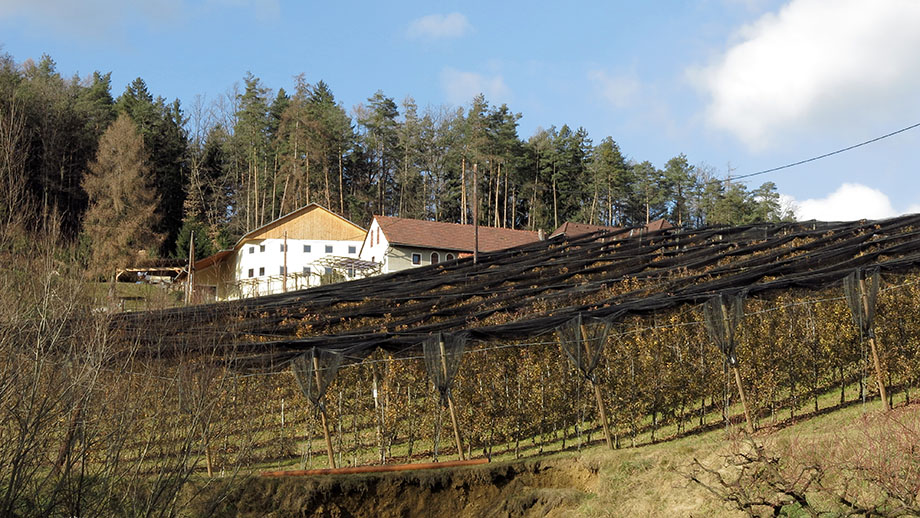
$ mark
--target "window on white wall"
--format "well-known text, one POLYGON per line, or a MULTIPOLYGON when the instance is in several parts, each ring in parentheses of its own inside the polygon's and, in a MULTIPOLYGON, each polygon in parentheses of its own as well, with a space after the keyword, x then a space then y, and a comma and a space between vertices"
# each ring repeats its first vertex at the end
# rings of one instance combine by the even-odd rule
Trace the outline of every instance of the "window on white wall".
POLYGON ((309 245, 305 244, 304 246, 303 244, 303 252, 306 253, 310 253, 311 251, 311 245, 309 245))
POLYGON ((333 268, 329 267, 325 267, 324 270, 325 275, 331 275, 333 272, 333 268))
POLYGON ((286 270, 285 266, 280 266, 279 273, 281 275, 286 275, 286 270))
POLYGON ((454 260, 454 255, 450 253, 448 253, 445 258, 447 261, 451 261, 454 260))
POLYGON ((255 248, 254 246, 250 246, 249 249, 249 253, 252 254, 255 252, 255 248))
POLYGON ((348 246, 348 254, 355 254, 356 252, 356 246, 348 246))
POLYGON ((259 247, 259 251, 261 252, 265 252, 265 245, 263 244, 262 243, 259 247))
POLYGON ((435 264, 439 263, 440 258, 439 253, 435 252, 431 252, 431 264, 435 264))
POLYGON ((419 253, 413 253, 411 256, 411 260, 413 265, 420 265, 421 263, 421 254, 419 253))
POLYGON ((259 270, 259 276, 264 276, 265 274, 265 269, 264 267, 260 267, 259 270))
POLYGON ((286 247, 284 243, 283 242, 280 246, 280 251, 282 252, 286 252, 286 247))
POLYGON ((331 245, 325 245, 325 252, 326 254, 330 254, 333 253, 333 246, 331 245))
POLYGON ((310 275, 311 273, 311 268, 308 266, 304 266, 303 269, 303 274, 306 275, 310 275))
POLYGON ((248 268, 248 277, 250 277, 250 278, 254 277, 254 269, 250 268, 249 270, 248 268))

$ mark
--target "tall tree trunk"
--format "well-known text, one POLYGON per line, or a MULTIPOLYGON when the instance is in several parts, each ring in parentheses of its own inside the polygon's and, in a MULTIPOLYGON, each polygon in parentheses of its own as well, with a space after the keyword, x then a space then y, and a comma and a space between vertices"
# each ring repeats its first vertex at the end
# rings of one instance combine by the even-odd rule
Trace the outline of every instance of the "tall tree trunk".
POLYGON ((559 228, 558 215, 558 206, 556 186, 556 173, 555 162, 553 168, 552 188, 553 194, 554 228, 559 228))
MULTIPOLYGON (((269 194, 263 185, 262 194, 262 200, 260 210, 260 227, 266 223, 265 218, 265 211, 268 204, 268 199, 269 194)), ((263 163, 262 176, 264 180, 268 175, 267 168, 267 163, 263 163)))
POLYGON ((467 224, 467 217, 466 213, 467 207, 466 182, 465 165, 465 157, 462 157, 461 162, 461 211, 460 209, 461 217, 461 224, 467 224))
MULTIPOLYGON (((274 158, 274 164, 272 174, 271 206, 271 215, 270 220, 275 220, 275 211, 277 180, 278 160, 277 155, 274 158)), ((279 217, 280 215, 280 209, 279 211, 279 217)))
POLYGON ((508 182, 509 182, 507 169, 505 173, 504 199, 503 218, 503 222, 502 227, 506 229, 509 225, 508 217, 508 202, 509 192, 508 182))
POLYGON ((645 193, 645 197, 646 219, 646 224, 647 226, 650 222, 650 198, 649 187, 647 187, 645 193))
POLYGON ((613 203, 613 199, 612 188, 609 173, 607 176, 607 206, 608 210, 607 217, 606 221, 608 226, 614 226, 613 203))
POLYGON ((494 226, 497 228, 501 227, 501 223, 499 205, 500 196, 501 178, 502 173, 501 169, 501 162, 499 162, 497 166, 496 183, 495 187, 494 206, 494 226))
POLYGON ((324 156, 323 163, 323 170, 325 186, 325 207, 331 207, 331 197, 329 175, 328 159, 324 156))
POLYGON ((535 175, 534 186, 530 205, 528 213, 528 226, 531 231, 535 230, 535 220, 536 220, 534 211, 536 207, 537 193, 539 177, 539 168, 538 166, 535 175))
POLYGON ((289 173, 285 178, 284 184, 282 190, 282 195, 279 202, 279 214, 285 214, 285 206, 286 198, 290 177, 289 173))
POLYGON ((515 219, 516 209, 515 211, 516 205, 516 187, 512 185, 511 206, 511 212, 512 210, 511 218, 509 221, 509 228, 515 229, 516 225, 515 219))
POLYGON ((594 224, 598 221, 597 214, 598 201, 599 193, 599 188, 596 180, 595 182, 593 198, 591 207, 590 216, 590 224, 594 224))
POLYGON ((305 155, 305 199, 303 205, 307 205, 310 203, 311 193, 310 162, 309 151, 305 155))
POLYGON ((338 150, 338 158, 339 180, 339 214, 344 216, 344 183, 343 166, 343 162, 342 155, 343 151, 340 146, 338 150))

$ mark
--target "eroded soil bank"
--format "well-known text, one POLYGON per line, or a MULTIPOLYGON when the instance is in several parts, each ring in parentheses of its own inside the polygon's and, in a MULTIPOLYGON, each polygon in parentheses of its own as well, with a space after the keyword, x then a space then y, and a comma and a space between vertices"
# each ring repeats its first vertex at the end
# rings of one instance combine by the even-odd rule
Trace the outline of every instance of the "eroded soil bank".
POLYGON ((268 517, 319 517, 328 518, 389 517, 512 518, 537 517, 560 517, 592 493, 596 485, 598 468, 573 457, 512 463, 501 463, 462 468, 365 475, 265 478, 255 477, 248 480, 226 500, 216 514, 243 518, 268 517))

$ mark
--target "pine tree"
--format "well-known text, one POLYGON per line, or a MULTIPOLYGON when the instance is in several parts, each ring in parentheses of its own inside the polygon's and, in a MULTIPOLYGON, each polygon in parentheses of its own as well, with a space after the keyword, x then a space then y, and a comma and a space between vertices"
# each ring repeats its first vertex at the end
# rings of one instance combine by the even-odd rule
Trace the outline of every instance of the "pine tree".
POLYGON ((135 123, 143 139, 144 146, 149 156, 149 171, 153 178, 153 186, 158 200, 157 211, 158 221, 156 231, 164 236, 160 253, 169 256, 174 249, 175 240, 183 221, 183 209, 189 176, 186 122, 178 100, 168 104, 162 97, 153 98, 142 78, 136 78, 126 89, 116 102, 119 112, 128 114, 135 123))

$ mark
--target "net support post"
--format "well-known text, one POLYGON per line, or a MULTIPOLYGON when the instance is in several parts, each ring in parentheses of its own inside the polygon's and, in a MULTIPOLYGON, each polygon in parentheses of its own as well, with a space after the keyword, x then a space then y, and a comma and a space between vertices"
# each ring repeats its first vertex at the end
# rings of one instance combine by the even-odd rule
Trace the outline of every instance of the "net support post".
MULTIPOLYGON (((602 392, 599 384, 594 379, 588 378, 594 390, 599 416, 604 433, 606 444, 609 449, 614 449, 614 442, 609 427, 605 405, 602 392)), ((582 335, 586 355, 590 357, 591 353, 588 347, 588 336, 585 326, 582 324, 580 328, 582 335)))
MULTIPOLYGON (((884 383, 878 351, 878 347, 874 332, 870 329, 868 335, 868 339, 875 372, 878 389, 883 405, 885 411, 890 411, 891 409, 887 395, 887 391, 884 383)), ((860 294, 865 314, 869 315, 870 311, 866 285, 865 278, 859 278, 859 284, 860 294)))
MULTIPOLYGON (((463 451, 459 427, 452 395, 448 388, 447 395, 447 399, 449 411, 451 418, 458 455, 460 460, 465 460, 465 456, 463 451)), ((441 362, 445 378, 447 377, 446 353, 445 344, 442 338, 439 343, 441 362)))
MULTIPOLYGON (((334 455, 330 436, 326 413, 324 405, 319 405, 320 413, 324 436, 330 468, 334 469, 336 468, 334 455)), ((314 354, 313 359, 314 374, 318 391, 322 391, 322 384, 320 378, 318 357, 314 354)))

